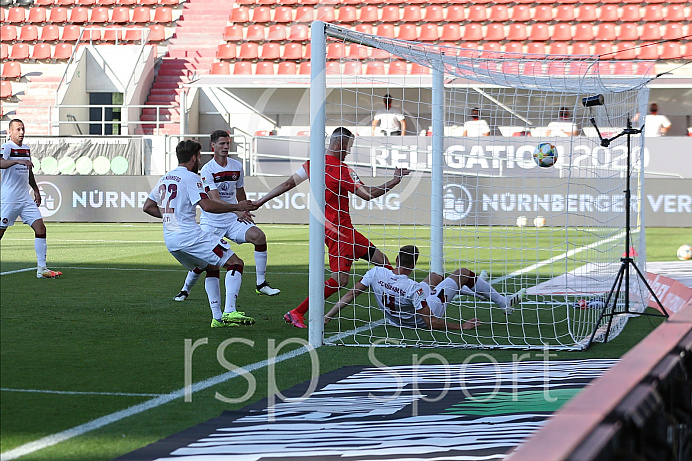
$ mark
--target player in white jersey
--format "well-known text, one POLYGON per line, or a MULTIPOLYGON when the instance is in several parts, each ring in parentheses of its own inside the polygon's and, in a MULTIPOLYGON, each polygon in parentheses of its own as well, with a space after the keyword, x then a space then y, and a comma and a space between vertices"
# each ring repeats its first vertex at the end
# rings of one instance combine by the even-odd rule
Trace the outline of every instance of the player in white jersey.
POLYGON ((41 194, 32 171, 33 165, 30 158, 30 148, 23 144, 25 129, 23 122, 18 119, 14 119, 9 122, 8 130, 10 137, 10 141, 2 145, 0 159, 0 166, 2 170, 0 197, 0 240, 8 227, 13 225, 17 217, 21 217, 23 222, 31 226, 35 234, 34 246, 37 258, 37 278, 55 278, 63 274, 61 272, 49 270, 46 266, 47 251, 46 230, 39 208, 41 201, 41 194), (32 189, 34 194, 32 199, 29 189, 32 189))
POLYGON ((378 266, 369 270, 359 282, 337 302, 325 317, 325 323, 329 322, 337 313, 369 288, 374 292, 378 306, 384 313, 388 321, 395 326, 444 330, 462 330, 474 328, 480 324, 480 320, 473 318, 461 324, 449 322, 445 319, 445 311, 450 301, 458 294, 472 295, 484 299, 488 299, 510 315, 525 293, 525 288, 510 297, 499 294, 484 278, 465 268, 458 269, 445 278, 433 272, 422 282, 417 282, 409 278, 416 264, 419 253, 418 248, 411 244, 400 248, 396 266, 393 270, 378 266))
POLYGON ((179 142, 176 149, 179 166, 164 175, 150 193, 143 207, 145 213, 163 220, 164 240, 169 251, 181 264, 189 270, 198 267, 206 271, 205 286, 213 318, 211 324, 212 328, 255 323, 254 319, 236 310, 236 300, 240 287, 244 262, 230 250, 228 243, 212 234, 204 232, 196 222, 196 206, 199 205, 205 212, 218 213, 254 210, 255 208, 250 201, 233 204, 209 198, 204 190, 201 180, 197 173, 201 156, 201 145, 195 141, 188 140, 179 142), (220 307, 221 301, 219 274, 221 266, 228 270, 225 277, 226 295, 225 308, 223 314, 220 307))
MULTIPOLYGON (((206 232, 215 234, 219 239, 226 237, 239 245, 248 242, 255 245, 256 289, 256 294, 273 296, 279 294, 280 290, 271 287, 266 280, 267 256, 267 243, 265 234, 253 222, 253 216, 250 212, 222 213, 210 213, 202 211, 200 223, 202 229, 206 232)), ((206 163, 201 170, 202 181, 206 192, 211 198, 231 203, 247 200, 244 188, 244 177, 242 165, 238 160, 229 157, 231 139, 227 131, 217 130, 211 134, 211 147, 214 153, 213 159, 206 163)), ((198 267, 188 273, 181 291, 173 300, 184 301, 188 297, 191 290, 198 280, 202 272, 198 267)))

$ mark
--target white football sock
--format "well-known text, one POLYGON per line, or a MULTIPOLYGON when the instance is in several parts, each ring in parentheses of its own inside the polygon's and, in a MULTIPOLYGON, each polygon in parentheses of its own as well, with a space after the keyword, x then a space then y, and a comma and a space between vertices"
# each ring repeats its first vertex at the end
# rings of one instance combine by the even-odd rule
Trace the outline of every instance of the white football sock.
POLYGON ((225 279, 226 297, 224 313, 236 311, 236 300, 241 286, 242 276, 240 272, 235 270, 231 270, 226 273, 225 279))
POLYGON ((256 284, 260 285, 265 282, 265 278, 267 266, 268 255, 267 251, 255 251, 254 255, 256 270, 256 284))
POLYGON ((210 307, 214 318, 220 321, 222 314, 220 307, 221 298, 220 291, 220 282, 218 277, 211 277, 207 275, 205 278, 205 290, 207 294, 209 302, 210 307))
POLYGON ((507 304, 506 297, 500 294, 486 281, 480 278, 476 278, 475 285, 471 289, 471 291, 478 295, 482 297, 488 298, 500 308, 505 309, 507 304))
POLYGON ((47 242, 46 238, 35 238, 35 249, 37 260, 37 264, 38 268, 46 268, 47 248, 47 242))
POLYGON ((201 275, 201 273, 197 273, 193 271, 189 271, 186 277, 182 291, 185 291, 189 293, 199 279, 201 275))

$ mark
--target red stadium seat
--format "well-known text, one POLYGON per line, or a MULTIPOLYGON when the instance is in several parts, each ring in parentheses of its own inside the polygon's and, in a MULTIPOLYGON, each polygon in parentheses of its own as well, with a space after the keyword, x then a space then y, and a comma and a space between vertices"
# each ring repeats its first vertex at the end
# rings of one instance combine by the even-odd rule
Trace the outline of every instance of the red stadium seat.
POLYGON ((423 41, 435 41, 439 40, 440 36, 439 29, 437 24, 426 23, 421 26, 419 37, 418 40, 423 41))
POLYGON ((485 35, 482 39, 489 41, 501 41, 505 39, 504 25, 497 23, 492 23, 487 26, 485 35))
POLYGON ((165 27, 156 23, 155 25, 149 25, 148 27, 150 31, 148 39, 151 42, 160 42, 166 40, 165 33, 165 27))
POLYGON ((527 53, 532 54, 546 54, 546 46, 544 42, 532 42, 527 45, 527 53))
MULTIPOLYGON (((482 45, 482 47, 483 51, 496 52, 500 52, 501 50, 501 44, 498 42, 487 42, 482 45)), ((491 56, 485 55, 486 57, 490 57, 491 56)))
POLYGON ((274 10, 274 17, 273 19, 275 23, 287 24, 293 22, 293 9, 285 6, 281 6, 274 10))
POLYGON ((614 56, 614 59, 627 60, 632 60, 636 59, 637 55, 637 50, 635 42, 619 42, 617 45, 617 52, 614 56))
POLYGON ((311 59, 311 44, 309 43, 307 43, 304 48, 302 58, 307 60, 311 59))
POLYGON ((60 27, 54 25, 45 25, 42 27, 41 34, 39 40, 42 42, 55 42, 59 40, 60 27))
POLYGON ((22 74, 21 71, 21 66, 19 62, 8 61, 2 64, 2 70, 0 76, 4 79, 20 79, 22 74))
POLYGON ((578 10, 577 19, 579 23, 591 22, 595 22, 598 20, 598 16, 595 5, 581 5, 578 10))
POLYGON ((685 35, 682 25, 680 23, 676 23, 668 22, 664 27, 663 38, 666 40, 672 40, 679 39, 685 35))
POLYGON ((487 13, 487 9, 485 6, 477 5, 473 5, 468 8, 468 15, 467 20, 471 22, 485 22, 488 18, 487 13))
POLYGON ((265 37, 265 26, 257 24, 252 24, 246 27, 246 34, 245 39, 249 41, 264 41, 265 37))
POLYGON ((9 49, 8 44, 4 43, 0 43, 0 60, 5 60, 8 58, 9 54, 9 49))
POLYGON ((352 6, 343 6, 337 10, 337 22, 342 23, 353 23, 357 21, 357 17, 358 13, 356 8, 352 6))
POLYGON ((123 38, 123 41, 128 42, 140 42, 143 37, 143 33, 142 29, 138 28, 126 28, 123 38))
POLYGON ((597 26, 597 31, 595 39, 599 41, 615 41, 617 38, 617 36, 614 23, 602 23, 597 26))
POLYGON ((83 24, 88 22, 89 18, 89 9, 85 7, 74 7, 70 12, 69 19, 69 23, 76 24, 83 24))
POLYGON ((344 64, 344 68, 343 73, 346 75, 360 75, 362 72, 362 63, 354 61, 349 61, 344 64))
POLYGON ((272 41, 281 42, 287 40, 287 29, 285 25, 281 24, 275 24, 270 26, 267 32, 267 38, 266 36, 267 41, 272 41))
POLYGON ((528 32, 525 25, 521 24, 514 23, 509 26, 509 30, 507 35, 507 39, 511 41, 515 41, 519 42, 524 41, 528 39, 528 32))
POLYGON ((421 21, 423 16, 421 7, 418 5, 409 5, 404 7, 401 19, 404 22, 415 22, 417 23, 421 21))
POLYGON ((388 5, 381 9, 382 14, 381 21, 386 22, 397 23, 400 19, 400 9, 398 6, 388 5))
POLYGON ((311 73, 311 63, 308 61, 304 61, 306 62, 301 62, 298 70, 298 74, 303 75, 310 75, 311 73))
POLYGON ((534 13, 532 19, 536 22, 549 22, 553 20, 553 14, 552 7, 547 5, 540 5, 535 8, 534 13))
POLYGON ((521 22, 527 22, 532 19, 531 12, 529 7, 525 5, 516 5, 512 8, 511 19, 514 23, 521 22))
POLYGON ((372 61, 367 63, 366 70, 366 75, 385 75, 386 73, 385 63, 381 61, 372 61))
POLYGON ((241 44, 238 54, 238 59, 253 60, 258 59, 259 55, 259 47, 257 43, 250 42, 246 42, 241 44))
POLYGON ((397 38, 401 40, 416 41, 418 36, 417 26, 414 24, 402 24, 399 26, 399 30, 397 38))
POLYGON ((291 26, 289 35, 288 40, 293 41, 307 41, 309 38, 309 30, 307 25, 301 24, 295 24, 291 26))
POLYGON ((555 20, 559 22, 571 22, 575 20, 575 9, 573 5, 559 5, 556 10, 555 20))
POLYGON ((243 34, 244 29, 243 26, 237 25, 233 25, 225 27, 224 33, 223 40, 229 42, 239 42, 244 39, 243 34))
POLYGON ((233 69, 233 74, 236 75, 252 75, 252 65, 250 62, 244 61, 239 61, 234 64, 233 69))
POLYGON ((154 17, 152 22, 160 24, 168 24, 172 23, 172 9, 169 7, 160 7, 155 9, 154 17))
POLYGON ((151 9, 147 6, 140 6, 135 8, 134 7, 131 23, 141 25, 149 24, 151 20, 151 9))
POLYGON ((618 40, 623 41, 635 41, 639 39, 639 35, 638 28, 636 24, 629 23, 625 23, 620 25, 618 36, 618 40))
POLYGON ((465 13, 464 8, 460 5, 451 5, 446 8, 446 21, 452 23, 462 23, 465 19, 465 13))
MULTIPOLYGON (((135 0, 135 5, 142 6, 147 6, 151 8, 155 8, 160 3, 156 0, 135 0)), ((161 1, 160 5, 165 6, 171 6, 166 3, 162 2, 161 1)), ((172 6, 176 6, 178 5, 177 0, 173 0, 177 2, 172 4, 172 6)), ((89 0, 92 1, 96 1, 94 0, 89 0)))
POLYGON ((625 5, 622 9, 622 11, 620 15, 619 20, 623 22, 639 22, 641 19, 640 8, 638 4, 636 5, 625 5))
POLYGON ((28 60, 30 51, 28 44, 24 43, 15 43, 12 47, 9 55, 9 59, 17 61, 28 60))
POLYGON ((642 18, 643 22, 654 22, 658 23, 664 20, 663 9, 662 5, 655 5, 649 4, 645 6, 644 14, 642 18))
POLYGON ((67 23, 68 13, 67 8, 61 7, 57 7, 50 10, 49 22, 55 24, 63 24, 67 23))
POLYGON ((571 26, 568 24, 563 24, 559 23, 554 26, 552 34, 550 38, 554 41, 568 41, 572 39, 572 35, 571 26))
POLYGON ((591 55, 591 48, 590 43, 586 42, 574 42, 572 45, 572 50, 571 54, 574 55, 591 55))
POLYGON ((327 49, 327 59, 340 59, 346 57, 346 48, 345 50, 346 45, 342 42, 334 42, 328 44, 327 49))
POLYGON ((314 19, 314 11, 313 7, 307 6, 301 6, 296 9, 295 22, 302 23, 311 23, 314 19))
POLYGON ((463 39, 465 41, 479 41, 484 39, 484 36, 481 24, 469 23, 464 26, 463 39))
POLYGON ((683 47, 682 51, 682 55, 683 59, 689 60, 692 59, 692 41, 688 41, 686 45, 683 47))
POLYGON ((92 9, 89 22, 93 24, 106 25, 109 21, 109 9, 105 7, 97 7, 92 9))
POLYGON ((231 13, 229 17, 230 22, 237 24, 242 24, 250 22, 249 8, 244 6, 240 6, 231 10, 231 13))
POLYGON ((116 0, 97 0, 97 5, 101 6, 102 7, 111 7, 115 5, 116 4, 116 0))
POLYGON ((453 42, 461 40, 461 25, 454 23, 447 23, 443 25, 442 31, 440 35, 440 40, 451 42, 453 42))
POLYGON ((295 75, 297 71, 297 66, 295 62, 289 61, 285 61, 278 64, 277 75, 295 75))
POLYGON ((122 25, 130 22, 130 13, 131 9, 127 7, 118 7, 113 9, 111 19, 111 23, 116 24, 122 25))
POLYGON ((96 0, 76 0, 75 3, 76 6, 85 7, 94 7, 96 4, 96 0))
POLYGON ((586 23, 580 23, 576 25, 574 36, 572 40, 579 41, 589 41, 594 40, 595 36, 592 24, 586 23))
POLYGON ((336 75, 342 74, 341 73, 341 65, 340 61, 327 61, 326 64, 326 69, 325 69, 327 74, 336 75))
POLYGON ((51 46, 47 43, 37 43, 33 48, 31 55, 32 60, 41 61, 49 60, 51 57, 51 46))
MULTIPOLYGON (((76 42, 79 38, 81 32, 81 28, 76 25, 71 25, 63 27, 61 37, 62 40, 68 42, 76 42)), ((43 41, 47 41, 45 40, 42 38, 43 41)), ((52 27, 57 27, 56 25, 52 27)), ((45 26, 44 29, 45 31, 45 26)))
POLYGON ((560 55, 567 55, 568 53, 568 48, 567 43, 561 42, 554 42, 549 45, 549 54, 560 55))
POLYGON ((46 8, 42 7, 32 7, 29 11, 27 22, 34 24, 44 24, 47 20, 47 12, 46 8))
POLYGON ((504 44, 504 51, 507 53, 523 53, 523 44, 520 42, 511 41, 504 44))
POLYGON ((229 75, 230 73, 230 65, 229 63, 225 61, 220 61, 222 62, 217 62, 213 63, 210 72, 211 75, 229 75))
POLYGON ((660 54, 659 52, 659 48, 657 44, 642 44, 639 51, 638 56, 639 59, 649 60, 653 60, 658 59, 660 54))
POLYGON ((349 51, 347 57, 350 59, 356 59, 354 60, 362 59, 366 59, 370 57, 372 49, 369 47, 357 44, 350 44, 349 51))
POLYGON ((377 23, 379 20, 379 9, 374 6, 363 6, 359 11, 359 21, 366 23, 377 23))
POLYGON ((84 40, 98 42, 102 39, 102 32, 100 26, 91 25, 83 29, 82 38, 84 40))
POLYGON ((16 24, 20 25, 24 23, 26 19, 26 9, 22 7, 11 7, 8 11, 5 21, 10 24, 16 24))
POLYGON ((660 27, 658 23, 648 23, 643 25, 641 36, 640 34, 640 39, 644 41, 656 41, 660 40, 662 36, 661 33, 660 27))
POLYGON ((33 25, 25 25, 21 27, 18 40, 24 42, 34 42, 38 41, 38 27, 33 25))
POLYGON ((410 73, 413 75, 423 75, 430 74, 431 72, 430 68, 427 67, 417 63, 412 63, 411 65, 411 69, 410 73))
POLYGON ((621 21, 619 10, 617 5, 603 5, 599 11, 599 15, 597 20, 601 22, 616 22, 621 21))
MULTIPOLYGON (((372 35, 374 32, 374 28, 372 24, 359 24, 355 26, 356 31, 367 34, 372 35)), ((393 30, 393 26, 392 25, 388 25, 388 26, 392 26, 392 30, 393 30)), ((394 36, 392 31, 392 33, 392 39, 394 36)))
POLYGON ((509 8, 505 5, 493 5, 490 10, 489 20, 493 22, 505 22, 509 20, 509 8))
MULTIPOLYGON (((377 35, 380 36, 388 38, 394 38, 395 36, 395 26, 391 24, 381 24, 377 26, 377 35)), ((358 30, 358 26, 357 29, 355 30, 358 30)))
POLYGON ((273 75, 275 74, 274 63, 272 62, 258 62, 255 67, 255 74, 258 75, 273 75))
POLYGON ((34 2, 34 6, 39 6, 50 7, 54 5, 55 4, 55 0, 37 0, 34 2))
POLYGON ((336 20, 335 8, 332 6, 321 6, 317 8, 315 16, 315 20, 331 23, 334 23, 336 20))
POLYGON ((388 71, 389 75, 408 75, 407 66, 407 62, 399 60, 397 61, 392 61, 390 62, 388 71))
POLYGON ((610 60, 614 58, 614 53, 613 46, 611 42, 598 42, 594 45, 594 49, 593 53, 598 56, 602 59, 606 60, 610 60))
POLYGON ((0 80, 0 99, 7 99, 12 97, 13 95, 12 87, 11 82, 6 80, 2 80, 1 82, 0 80))
POLYGON ((60 6, 69 7, 67 6, 72 6, 75 4, 75 0, 56 0, 55 4, 60 6))
POLYGON ((219 45, 216 56, 217 59, 222 60, 226 60, 235 59, 237 56, 237 51, 235 43, 224 43, 226 44, 219 45))
POLYGON ((113 43, 122 41, 124 37, 123 31, 121 27, 116 25, 110 25, 105 27, 101 40, 105 42, 113 43))
POLYGON ((680 22, 688 20, 685 14, 685 9, 684 5, 668 5, 665 11, 664 17, 666 21, 673 22, 680 22))
POLYGON ((444 18, 444 9, 440 6, 436 5, 432 5, 425 8, 424 18, 425 22, 430 23, 432 22, 437 23, 441 23, 444 18))
POLYGON ((256 24, 260 24, 269 23, 272 21, 272 12, 271 8, 267 7, 255 7, 252 11, 252 22, 256 24))
POLYGON ((287 43, 284 47, 283 58, 287 60, 298 60, 302 59, 303 55, 303 46, 299 43, 287 43))
POLYGON ((545 24, 537 24, 532 24, 529 36, 529 40, 533 42, 544 42, 550 39, 549 27, 545 24))

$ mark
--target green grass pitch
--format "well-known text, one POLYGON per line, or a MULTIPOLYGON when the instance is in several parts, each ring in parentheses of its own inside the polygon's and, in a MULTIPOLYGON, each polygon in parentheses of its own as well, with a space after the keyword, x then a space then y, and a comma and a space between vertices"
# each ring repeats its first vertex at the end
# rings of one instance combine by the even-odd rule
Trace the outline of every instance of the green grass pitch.
MULTIPOLYGON (((254 294, 254 266, 252 245, 233 246, 247 264, 238 303, 241 309, 258 319, 255 326, 226 329, 209 329, 210 313, 202 283, 198 284, 184 304, 172 301, 184 281, 185 271, 166 251, 160 224, 82 224, 48 223, 48 266, 65 273, 59 280, 36 280, 32 231, 22 224, 9 228, 0 245, 0 260, 1 442, 2 452, 78 426, 183 388, 185 384, 185 341, 208 340, 194 351, 190 368, 193 383, 228 372, 217 360, 217 347, 230 337, 248 339, 252 344, 234 343, 225 349, 225 359, 236 366, 244 367, 267 360, 272 347, 282 354, 301 347, 293 338, 307 339, 307 332, 286 325, 281 316, 302 301, 307 294, 308 228, 304 226, 261 225, 269 241, 269 281, 283 292, 274 298, 254 294)), ((308 353, 275 364, 276 383, 269 382, 269 370, 263 366, 254 371, 255 385, 243 376, 194 393, 189 403, 180 398, 30 454, 20 459, 109 460, 216 416, 224 410, 237 409, 266 397, 269 391, 284 389, 311 378, 311 362, 308 353), (228 398, 249 396, 234 405, 215 398, 217 392, 228 398)), ((585 352, 557 352, 556 360, 596 357, 619 357, 653 329, 660 320, 640 317, 630 320, 623 334, 606 345, 599 344, 585 352)), ((318 352, 320 374, 348 365, 371 365, 367 348, 321 347, 318 352)), ((648 229, 647 238, 649 260, 671 260, 688 229, 648 229)), ((376 350, 377 360, 388 365, 411 364, 416 348, 389 348, 376 350)), ((434 351, 453 363, 460 363, 480 351, 469 349, 441 349, 434 351)), ((479 360, 487 361, 488 354, 498 361, 509 361, 526 351, 484 350, 479 360)), ((375 242, 392 257, 400 242, 389 246, 375 242)), ((361 274, 367 266, 358 262, 357 269, 361 274)))

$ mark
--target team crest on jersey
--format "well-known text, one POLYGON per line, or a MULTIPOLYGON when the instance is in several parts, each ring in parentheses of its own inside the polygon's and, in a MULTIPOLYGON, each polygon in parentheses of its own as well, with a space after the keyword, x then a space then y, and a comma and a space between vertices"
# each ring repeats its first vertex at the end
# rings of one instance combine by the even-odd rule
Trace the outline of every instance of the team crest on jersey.
POLYGON ((227 192, 230 188, 230 184, 226 182, 223 182, 218 185, 218 189, 223 192, 227 192))
POLYGON ((203 189, 203 184, 201 182, 197 182, 197 185, 198 189, 203 189))
POLYGON ((416 293, 418 296, 422 296, 423 294, 423 290, 424 289, 420 288, 416 291, 416 293))

